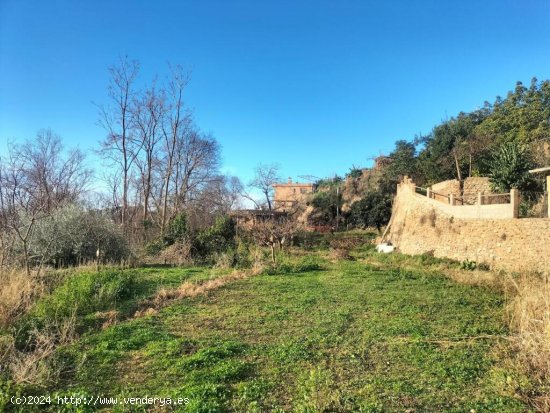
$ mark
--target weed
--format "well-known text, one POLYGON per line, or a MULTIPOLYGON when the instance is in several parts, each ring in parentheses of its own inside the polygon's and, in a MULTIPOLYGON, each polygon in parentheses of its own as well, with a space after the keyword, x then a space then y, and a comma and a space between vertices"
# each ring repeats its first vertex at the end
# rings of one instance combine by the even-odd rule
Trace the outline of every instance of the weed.
POLYGON ((511 321, 511 327, 517 333, 515 345, 518 351, 517 357, 521 364, 529 375, 538 379, 542 385, 541 389, 531 396, 533 403, 539 407, 541 411, 548 411, 550 407, 550 363, 550 279, 546 276, 541 276, 534 274, 522 275, 515 283, 518 292, 508 305, 511 321))

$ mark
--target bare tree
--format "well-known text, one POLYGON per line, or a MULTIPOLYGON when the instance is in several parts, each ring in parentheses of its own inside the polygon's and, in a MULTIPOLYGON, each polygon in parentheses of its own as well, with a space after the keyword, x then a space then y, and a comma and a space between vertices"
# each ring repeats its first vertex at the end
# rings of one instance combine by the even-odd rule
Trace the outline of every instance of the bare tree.
POLYGON ((189 200, 185 206, 185 211, 188 216, 192 228, 204 228, 213 224, 218 216, 227 215, 231 210, 236 208, 240 200, 240 195, 242 192, 242 185, 238 177, 232 176, 217 176, 209 181, 207 185, 193 198, 189 200))
POLYGON ((217 173, 219 168, 220 154, 219 146, 215 138, 210 135, 202 135, 193 128, 189 128, 187 132, 178 139, 176 149, 174 167, 174 213, 180 212, 187 202, 195 197, 212 181, 218 178, 217 173))
POLYGON ((184 108, 183 93, 189 81, 189 74, 184 71, 181 66, 177 66, 172 69, 172 76, 168 86, 169 112, 166 124, 163 125, 164 149, 165 158, 163 162, 165 166, 161 200, 162 204, 161 209, 161 220, 160 227, 163 234, 168 220, 169 196, 176 155, 178 139, 184 134, 191 123, 191 114, 184 108))
POLYGON ((34 142, 28 141, 21 145, 10 145, 7 157, 0 160, 0 226, 14 235, 16 240, 20 243, 22 251, 22 260, 27 274, 30 275, 31 253, 29 246, 37 222, 49 216, 55 210, 71 202, 75 202, 85 189, 91 175, 90 171, 85 168, 83 155, 77 150, 69 152, 64 158, 60 138, 49 131, 41 131, 34 142))
POLYGON ((154 85, 136 100, 134 104, 134 120, 136 127, 137 138, 142 149, 142 156, 136 157, 136 164, 139 170, 141 194, 141 201, 143 205, 143 221, 145 227, 149 217, 149 211, 153 186, 154 169, 159 157, 160 145, 162 137, 162 126, 166 113, 164 91, 158 92, 154 85))
POLYGON ((257 208, 262 209, 263 205, 267 206, 267 210, 273 210, 272 202, 274 190, 273 185, 281 180, 279 173, 279 166, 275 164, 270 164, 266 165, 260 164, 255 168, 255 176, 248 186, 251 188, 259 190, 265 199, 265 204, 263 202, 259 202, 248 193, 244 193, 243 196, 255 203, 257 208))
POLYGON ((110 106, 100 106, 100 118, 99 123, 107 132, 107 136, 101 144, 101 153, 115 165, 119 167, 122 183, 122 197, 121 222, 124 232, 127 228, 127 220, 129 184, 130 172, 133 164, 140 151, 142 142, 137 139, 134 132, 134 123, 132 106, 135 94, 134 86, 139 70, 139 63, 134 60, 130 61, 126 56, 120 59, 119 65, 109 67, 110 77, 110 83, 108 87, 108 95, 110 102, 110 106))
POLYGON ((281 248, 285 245, 290 243, 291 238, 295 235, 300 228, 300 225, 291 217, 273 211, 270 215, 266 215, 252 225, 248 231, 248 235, 259 244, 270 248, 272 263, 276 262, 275 250, 277 245, 281 248))
POLYGON ((11 151, 19 163, 24 166, 27 178, 36 192, 35 197, 43 200, 47 213, 60 206, 74 201, 84 192, 91 177, 91 171, 84 166, 84 155, 79 149, 70 150, 63 159, 63 147, 60 137, 56 135, 50 130, 40 130, 35 140, 26 142, 18 146, 12 146, 11 151))

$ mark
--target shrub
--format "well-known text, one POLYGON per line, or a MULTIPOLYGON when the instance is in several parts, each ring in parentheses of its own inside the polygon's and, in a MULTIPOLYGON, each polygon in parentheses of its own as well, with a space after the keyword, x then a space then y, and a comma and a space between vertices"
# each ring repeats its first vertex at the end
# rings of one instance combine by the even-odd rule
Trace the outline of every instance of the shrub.
POLYGON ((477 267, 477 263, 474 261, 468 260, 464 260, 466 261, 462 261, 460 267, 461 269, 466 270, 472 271, 476 269, 477 267))
POLYGON ((354 226, 360 228, 375 227, 380 231, 381 227, 387 224, 391 216, 391 198, 380 192, 370 192, 362 199, 352 204, 349 215, 350 223, 354 226))
POLYGON ((235 265, 240 268, 251 268, 253 261, 253 255, 251 251, 250 244, 246 242, 241 239, 238 239, 236 244, 235 257, 235 265))
POLYGON ((6 328, 10 326, 16 318, 30 308, 36 299, 44 293, 46 286, 43 277, 29 277, 24 272, 12 271, 5 271, 0 272, 0 328, 6 328))
POLYGON ((117 262, 128 257, 130 253, 128 245, 122 234, 112 221, 105 215, 99 212, 86 210, 81 206, 72 204, 54 212, 50 218, 39 221, 36 226, 30 243, 31 255, 37 257, 37 263, 41 262, 57 266, 75 265, 85 262, 94 261, 96 257, 96 250, 100 249, 101 257, 104 262, 117 262))
POLYGON ((162 234, 157 238, 150 242, 145 247, 145 251, 147 255, 156 256, 160 254, 164 249, 177 243, 182 243, 189 238, 189 234, 188 233, 187 218, 184 213, 180 213, 170 220, 164 234, 162 234))
POLYGON ((534 182, 528 171, 532 168, 532 163, 528 155, 526 148, 515 142, 506 142, 500 146, 489 163, 489 175, 491 184, 494 190, 501 192, 506 192, 513 188, 517 188, 523 190, 533 189, 534 182))
POLYGON ((235 223, 230 217, 222 216, 217 218, 214 224, 210 227, 198 233, 193 243, 193 251, 194 255, 202 259, 207 259, 211 258, 216 254, 220 254, 234 248, 235 246, 235 223))
POLYGON ((145 246, 145 250, 146 254, 151 256, 155 256, 159 255, 164 248, 166 248, 166 244, 162 238, 158 238, 150 242, 145 246))
POLYGON ((88 272, 76 274, 67 278, 64 283, 50 294, 43 297, 36 303, 24 321, 27 330, 45 325, 53 321, 68 318, 74 315, 84 315, 114 307, 118 301, 130 295, 135 282, 135 277, 132 272, 117 270, 108 270, 97 273, 88 272))
POLYGON ((165 234, 163 239, 165 246, 169 246, 175 243, 184 239, 187 234, 187 219, 185 214, 181 213, 172 218, 169 223, 165 234))
POLYGON ((346 174, 346 178, 353 178, 351 179, 360 178, 362 175, 362 171, 360 168, 352 167, 354 168, 350 168, 350 172, 346 174))
POLYGON ((320 191, 315 194, 310 204, 315 208, 313 213, 309 219, 316 225, 332 225, 335 221, 337 214, 337 209, 342 207, 342 198, 341 194, 337 194, 335 189, 331 188, 326 191, 320 191))

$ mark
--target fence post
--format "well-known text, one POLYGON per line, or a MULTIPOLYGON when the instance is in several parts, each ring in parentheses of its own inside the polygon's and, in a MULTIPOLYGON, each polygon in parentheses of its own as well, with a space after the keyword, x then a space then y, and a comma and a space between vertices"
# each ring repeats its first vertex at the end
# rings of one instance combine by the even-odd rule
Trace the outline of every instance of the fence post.
POLYGON ((519 193, 518 189, 514 188, 513 187, 510 191, 510 199, 513 216, 513 218, 518 218, 519 216, 519 193))
POLYGON ((478 192, 477 195, 477 203, 478 205, 482 205, 483 203, 482 193, 480 192, 478 192))
POLYGON ((426 196, 428 199, 431 198, 431 189, 428 187, 426 190, 426 196))
POLYGON ((450 205, 455 205, 455 196, 452 192, 449 196, 449 201, 450 205))

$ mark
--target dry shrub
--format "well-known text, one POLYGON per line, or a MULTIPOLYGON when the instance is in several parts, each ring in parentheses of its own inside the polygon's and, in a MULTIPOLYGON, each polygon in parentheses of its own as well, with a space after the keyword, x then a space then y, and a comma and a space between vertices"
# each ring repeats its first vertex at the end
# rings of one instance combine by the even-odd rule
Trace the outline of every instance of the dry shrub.
POLYGON ((7 327, 11 325, 15 318, 26 311, 34 302, 37 298, 43 294, 46 288, 43 277, 33 276, 27 276, 24 272, 15 270, 0 272, 0 327, 7 327))
POLYGON ((252 268, 251 270, 253 275, 258 275, 263 273, 266 267, 266 263, 264 257, 262 249, 257 247, 252 250, 251 254, 252 268))
POLYGON ((542 388, 546 391, 545 395, 536 396, 531 402, 541 411, 550 411, 550 290, 550 276, 524 275, 518 281, 514 282, 517 292, 509 304, 510 321, 512 329, 516 335, 517 355, 521 363, 530 375, 542 384, 542 388))
POLYGON ((191 253, 192 245, 190 240, 185 239, 170 246, 163 250, 160 256, 164 263, 168 263, 176 265, 182 265, 192 263, 192 258, 191 253))
POLYGON ((142 310, 138 310, 133 316, 137 318, 156 314, 159 312, 155 308, 149 307, 142 310))
POLYGON ((350 253, 352 249, 365 242, 358 237, 347 237, 345 238, 336 238, 330 241, 330 245, 329 258, 335 261, 338 260, 352 260, 353 258, 350 253))
POLYGON ((221 252, 223 253, 219 253, 215 254, 214 259, 215 262, 213 267, 215 268, 222 269, 228 269, 232 268, 233 265, 235 260, 235 255, 231 252, 221 252))
POLYGON ((68 344, 74 340, 75 336, 75 317, 74 316, 52 323, 39 330, 34 330, 30 332, 28 343, 28 349, 23 351, 19 350, 15 347, 11 338, 6 339, 6 346, 4 350, 4 359, 1 363, 7 365, 11 378, 17 383, 23 383, 39 385, 43 385, 52 381, 55 377, 57 372, 55 368, 52 364, 52 356, 60 345, 68 344))
POLYGON ((347 237, 335 238, 330 241, 331 248, 338 249, 345 249, 350 250, 356 247, 365 243, 365 241, 363 238, 355 236, 349 236, 347 237))

